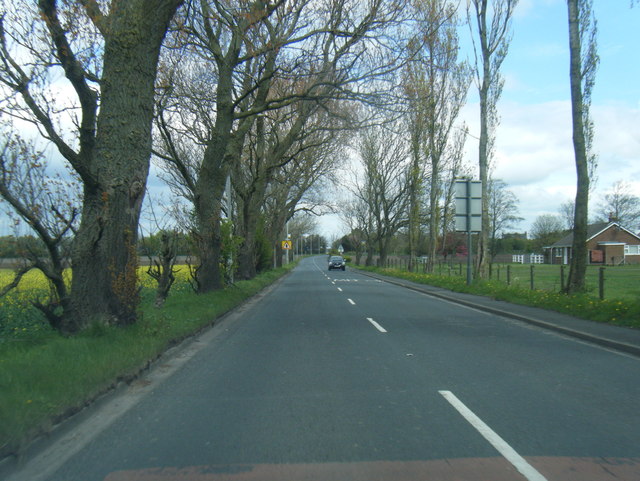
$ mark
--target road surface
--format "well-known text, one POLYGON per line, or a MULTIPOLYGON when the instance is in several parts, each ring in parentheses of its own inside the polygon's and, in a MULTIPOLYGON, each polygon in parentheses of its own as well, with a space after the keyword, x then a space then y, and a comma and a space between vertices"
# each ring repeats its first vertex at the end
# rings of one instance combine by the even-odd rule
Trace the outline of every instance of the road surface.
POLYGON ((147 376, 93 408, 46 449, 26 461, 10 480, 82 481, 359 480, 587 481, 640 480, 640 359, 369 278, 353 270, 327 272, 326 256, 306 259, 276 287, 237 312, 198 339, 190 347, 159 363, 147 376))

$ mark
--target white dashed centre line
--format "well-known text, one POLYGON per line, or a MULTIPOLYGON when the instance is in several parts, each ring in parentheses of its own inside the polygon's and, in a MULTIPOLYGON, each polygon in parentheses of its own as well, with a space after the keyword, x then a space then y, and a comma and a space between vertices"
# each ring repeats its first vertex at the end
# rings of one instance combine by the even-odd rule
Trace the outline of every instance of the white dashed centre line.
POLYGON ((387 333, 387 330, 385 329, 378 323, 371 318, 367 318, 367 319, 376 329, 382 333, 387 333))
POLYGON ((347 299, 350 304, 355 305, 357 304, 351 299, 349 298, 347 299))
POLYGON ((521 456, 503 439, 467 407, 450 391, 438 391, 470 424, 508 461, 529 481, 549 481, 534 468, 521 456))
POLYGON ((342 292, 343 291, 342 288, 338 287, 338 289, 337 287, 338 291, 342 292))

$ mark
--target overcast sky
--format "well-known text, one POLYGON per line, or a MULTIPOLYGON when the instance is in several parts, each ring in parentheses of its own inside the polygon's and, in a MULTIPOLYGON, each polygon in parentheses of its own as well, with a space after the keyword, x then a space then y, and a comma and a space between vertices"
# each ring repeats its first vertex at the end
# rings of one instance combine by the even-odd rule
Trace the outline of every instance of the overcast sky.
MULTIPOLYGON (((521 0, 516 10, 512 31, 513 36, 508 55, 502 66, 505 84, 498 108, 501 120, 497 133, 494 177, 503 179, 519 199, 520 216, 526 219, 514 230, 527 232, 538 215, 558 212, 559 205, 575 196, 576 175, 571 136, 572 132, 570 109, 567 0, 521 0)), ((630 0, 594 0, 594 10, 598 24, 598 50, 600 61, 593 93, 591 114, 595 124, 594 149, 599 159, 598 178, 591 205, 593 211, 601 195, 616 181, 624 180, 633 185, 636 195, 640 194, 640 5, 630 9, 630 0)), ((476 87, 472 86, 463 116, 473 136, 479 136, 479 110, 476 87)), ((321 229, 329 238, 345 231, 334 219, 320 222, 321 229)), ((467 145, 467 161, 477 164, 477 140, 470 136, 467 145)), ((462 33, 461 43, 470 47, 468 27, 462 33)), ((466 47, 461 55, 472 55, 466 47)))

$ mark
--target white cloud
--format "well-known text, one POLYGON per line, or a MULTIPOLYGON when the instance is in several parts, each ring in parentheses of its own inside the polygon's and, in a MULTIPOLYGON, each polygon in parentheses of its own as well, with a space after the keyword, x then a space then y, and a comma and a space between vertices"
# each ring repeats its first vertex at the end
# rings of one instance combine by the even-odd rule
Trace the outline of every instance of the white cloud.
MULTIPOLYGON (((521 225, 521 230, 527 230, 538 215, 557 213, 561 203, 575 198, 576 178, 572 138, 571 109, 569 100, 529 104, 514 102, 501 102, 498 106, 501 118, 497 133, 494 163, 494 177, 503 179, 519 199, 520 215, 526 219, 521 225)), ((592 106, 592 115, 595 125, 594 148, 599 158, 598 181, 592 194, 592 207, 596 204, 603 191, 609 188, 616 180, 627 180, 640 193, 640 134, 636 126, 640 124, 640 109, 620 103, 592 106)), ((470 104, 463 110, 463 117, 469 125, 471 134, 476 137, 479 133, 478 104, 470 104)), ((466 156, 473 165, 477 164, 478 139, 469 138, 466 156)))

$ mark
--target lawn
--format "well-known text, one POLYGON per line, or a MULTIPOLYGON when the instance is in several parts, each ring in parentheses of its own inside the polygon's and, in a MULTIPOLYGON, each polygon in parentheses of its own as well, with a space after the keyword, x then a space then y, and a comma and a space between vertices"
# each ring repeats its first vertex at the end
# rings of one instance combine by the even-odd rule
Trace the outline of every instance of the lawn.
MULTIPOLYGON (((531 269, 533 265, 534 288, 538 290, 546 290, 558 293, 561 289, 561 266, 545 264, 493 264, 491 271, 491 279, 507 284, 507 271, 510 270, 510 284, 514 286, 530 289, 531 281, 531 269)), ((608 266, 604 268, 604 299, 621 299, 635 301, 640 300, 640 265, 628 265, 626 266, 608 266)), ((600 266, 588 266, 586 282, 588 294, 599 299, 599 278, 600 266)), ((444 276, 463 276, 466 280, 466 264, 455 264, 451 266, 443 264, 435 266, 435 273, 444 276)), ((565 283, 569 270, 569 266, 564 266, 565 283)))

